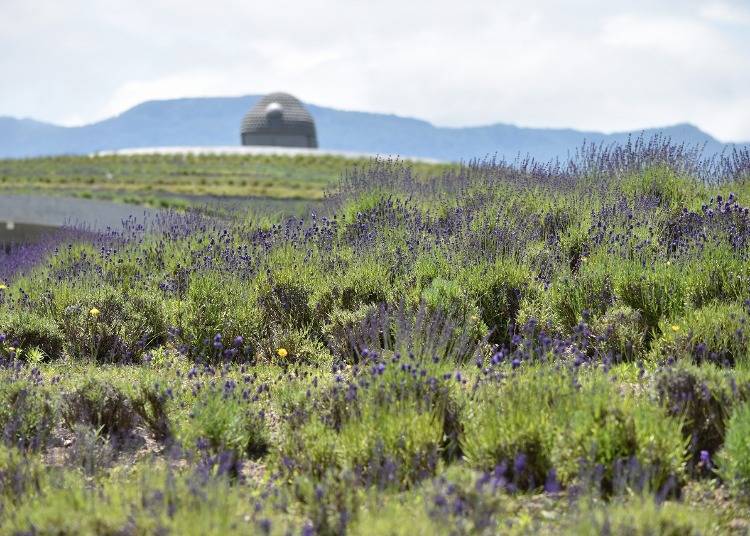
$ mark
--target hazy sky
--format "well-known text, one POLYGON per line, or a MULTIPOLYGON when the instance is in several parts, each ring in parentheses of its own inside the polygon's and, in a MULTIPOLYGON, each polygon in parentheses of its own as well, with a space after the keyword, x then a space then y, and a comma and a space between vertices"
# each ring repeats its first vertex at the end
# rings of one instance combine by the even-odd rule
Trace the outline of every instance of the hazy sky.
POLYGON ((526 126, 550 126, 612 131, 691 122, 724 141, 750 141, 750 0, 591 0, 530 0, 514 2, 498 0, 302 0, 126 0, 0 0, 0 115, 27 117, 74 125, 102 119, 147 99, 255 94, 278 90, 289 91, 307 102, 344 109, 393 113, 425 119, 442 126, 464 126, 503 122, 526 126))

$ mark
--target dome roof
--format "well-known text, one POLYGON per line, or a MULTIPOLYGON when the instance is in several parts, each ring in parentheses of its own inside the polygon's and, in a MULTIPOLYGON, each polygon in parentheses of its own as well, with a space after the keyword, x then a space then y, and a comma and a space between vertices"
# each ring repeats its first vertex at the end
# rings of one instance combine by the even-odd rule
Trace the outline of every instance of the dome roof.
POLYGON ((317 147, 317 140, 315 126, 312 116, 298 99, 288 93, 276 92, 265 96, 246 114, 242 121, 241 130, 242 141, 244 145, 286 145, 291 144, 309 147, 317 147))

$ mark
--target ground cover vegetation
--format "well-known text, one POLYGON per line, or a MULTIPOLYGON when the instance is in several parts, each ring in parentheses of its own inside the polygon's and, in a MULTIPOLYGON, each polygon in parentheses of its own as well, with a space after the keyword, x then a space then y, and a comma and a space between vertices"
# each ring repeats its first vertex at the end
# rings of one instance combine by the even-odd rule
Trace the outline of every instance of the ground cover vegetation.
MULTIPOLYGON (((347 170, 365 165, 367 158, 350 158, 332 155, 220 155, 200 154, 146 155, 64 156, 37 158, 0 160, 0 193, 27 193, 70 196, 121 201, 137 204, 181 209, 186 206, 204 204, 208 198, 230 199, 261 198, 265 200, 321 200, 326 188, 332 185, 347 170)), ((420 174, 433 173, 451 164, 415 163, 413 167, 420 174)))
POLYGON ((377 161, 349 170, 308 217, 253 218, 244 213, 167 212, 146 222, 126 221, 122 229, 102 234, 69 230, 36 245, 11 249, 0 260, 0 532, 14 534, 716 534, 750 529, 750 341, 746 323, 750 312, 750 152, 737 152, 707 161, 696 151, 656 138, 613 147, 586 147, 568 164, 472 162, 426 177, 401 162, 377 161))

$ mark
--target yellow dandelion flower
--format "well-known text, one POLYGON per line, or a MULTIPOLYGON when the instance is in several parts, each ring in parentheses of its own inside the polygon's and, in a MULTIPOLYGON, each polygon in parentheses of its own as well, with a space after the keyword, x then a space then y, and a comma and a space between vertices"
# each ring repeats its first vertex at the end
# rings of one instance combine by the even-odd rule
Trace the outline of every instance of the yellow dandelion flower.
POLYGON ((95 307, 89 311, 90 316, 94 317, 92 318, 96 318, 100 315, 101 311, 95 307))
POLYGON ((680 330, 680 326, 676 324, 671 325, 672 332, 678 332, 680 330))
POLYGON ((0 283, 0 291, 3 291, 7 289, 8 287, 4 284, 0 283))
POLYGON ((288 351, 284 348, 279 348, 276 352, 279 357, 284 358, 288 355, 288 351))
POLYGON ((8 352, 13 353, 11 352, 15 352, 16 348, 11 346, 11 347, 8 348, 8 352))

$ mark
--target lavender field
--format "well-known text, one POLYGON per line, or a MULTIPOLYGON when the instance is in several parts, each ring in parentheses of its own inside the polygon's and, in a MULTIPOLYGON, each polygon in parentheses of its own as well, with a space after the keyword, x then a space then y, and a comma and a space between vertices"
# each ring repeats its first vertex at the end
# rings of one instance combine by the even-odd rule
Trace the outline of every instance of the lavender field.
POLYGON ((657 137, 609 147, 584 146, 569 163, 486 160, 433 168, 383 159, 348 168, 303 219, 279 213, 257 217, 244 210, 151 212, 107 231, 65 228, 38 242, 0 250, 0 534, 322 534, 744 534, 750 530, 750 167, 747 149, 705 159, 700 151, 657 137))

